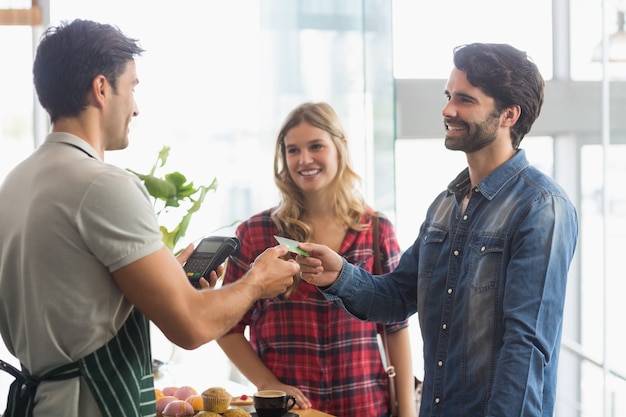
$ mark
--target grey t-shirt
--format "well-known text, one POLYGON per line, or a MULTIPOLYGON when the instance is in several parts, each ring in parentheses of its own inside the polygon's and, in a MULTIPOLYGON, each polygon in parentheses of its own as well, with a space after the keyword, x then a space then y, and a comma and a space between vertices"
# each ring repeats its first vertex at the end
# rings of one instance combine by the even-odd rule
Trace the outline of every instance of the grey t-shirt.
MULTIPOLYGON (((36 376, 64 364, 74 361, 96 350, 112 338, 125 321, 132 308, 115 283, 111 272, 159 250, 163 246, 158 223, 145 188, 135 176, 115 166, 104 163, 90 145, 77 137, 62 133, 52 133, 36 151, 9 174, 0 188, 0 315, 0 332, 8 349, 36 376)), ((34 415, 99 415, 87 387, 76 378, 58 382, 43 382, 38 389, 37 399, 46 399, 36 406, 34 415)))

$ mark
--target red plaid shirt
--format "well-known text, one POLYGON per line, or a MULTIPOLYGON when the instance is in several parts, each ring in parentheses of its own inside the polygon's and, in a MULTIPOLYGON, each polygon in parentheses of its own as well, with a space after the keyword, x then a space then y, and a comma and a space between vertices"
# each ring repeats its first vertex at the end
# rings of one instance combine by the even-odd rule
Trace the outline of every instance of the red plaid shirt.
MULTIPOLYGON (((313 408, 341 417, 377 417, 385 415, 388 411, 387 377, 381 361, 377 340, 377 327, 375 323, 358 320, 339 307, 326 300, 315 287, 303 281, 287 301, 278 298, 258 300, 231 333, 243 333, 246 327, 250 325, 250 343, 265 365, 284 383, 298 387, 310 400, 313 408)), ((252 217, 237 228, 237 237, 242 241, 239 255, 228 262, 223 283, 231 282, 242 276, 250 264, 265 248, 278 245, 274 237, 278 230, 270 217, 270 209, 252 217)), ((371 230, 357 231, 349 229, 339 252, 349 262, 371 271, 373 267, 373 238, 371 230)), ((381 216, 379 222, 382 271, 388 272, 397 265, 400 254, 399 246, 392 226, 388 219, 381 216)), ((407 321, 387 326, 389 334, 407 326, 407 321)), ((361 222, 370 223, 370 216, 365 216, 361 222)))

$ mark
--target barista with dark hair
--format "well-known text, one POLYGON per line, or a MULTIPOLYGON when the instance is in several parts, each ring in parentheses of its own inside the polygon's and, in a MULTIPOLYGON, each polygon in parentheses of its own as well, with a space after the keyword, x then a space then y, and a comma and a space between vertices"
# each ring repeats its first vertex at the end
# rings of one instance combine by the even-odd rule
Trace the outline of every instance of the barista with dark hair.
MULTIPOLYGON (((286 245, 270 248, 256 259, 250 271, 237 283, 214 290, 207 288, 198 291, 191 286, 178 260, 165 245, 146 189, 133 174, 103 162, 105 151, 123 149, 128 145, 129 123, 139 113, 133 94, 138 82, 134 57, 144 52, 137 42, 111 26, 81 19, 47 30, 38 48, 34 66, 34 81, 40 101, 51 117, 52 131, 40 147, 8 175, 0 189, 0 209, 0 332, 9 352, 20 360, 22 371, 4 365, 0 369, 11 371, 17 379, 12 385, 5 417, 152 416, 156 415, 148 321, 152 320, 173 343, 190 350, 221 336, 240 319, 256 299, 283 294, 300 268, 295 262, 279 259, 287 253, 286 245)), ((184 262, 194 247, 189 246, 178 259, 184 262)), ((218 278, 214 271, 209 280, 218 278)))

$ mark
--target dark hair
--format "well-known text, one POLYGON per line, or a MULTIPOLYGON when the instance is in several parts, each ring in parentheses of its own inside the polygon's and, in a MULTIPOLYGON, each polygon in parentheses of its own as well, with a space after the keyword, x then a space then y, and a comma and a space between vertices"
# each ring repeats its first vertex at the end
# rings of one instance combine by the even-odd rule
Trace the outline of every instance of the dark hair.
POLYGON ((526 53, 506 44, 494 44, 474 43, 454 48, 454 63, 457 68, 465 73, 469 82, 474 86, 479 88, 486 94, 494 99, 496 104, 496 110, 501 111, 510 105, 519 105, 521 109, 521 114, 518 120, 511 129, 511 135, 513 148, 517 149, 522 139, 530 130, 532 125, 539 115, 543 103, 545 83, 536 65, 526 53))
POLYGON ((87 105, 87 94, 95 77, 99 75, 105 76, 116 92, 118 78, 124 71, 128 62, 145 51, 138 45, 138 40, 128 38, 116 27, 91 21, 77 19, 70 23, 64 22, 58 26, 49 28, 43 35, 37 50, 33 68, 34 82, 39 101, 49 114, 52 122, 62 117, 70 117, 78 115, 87 105))

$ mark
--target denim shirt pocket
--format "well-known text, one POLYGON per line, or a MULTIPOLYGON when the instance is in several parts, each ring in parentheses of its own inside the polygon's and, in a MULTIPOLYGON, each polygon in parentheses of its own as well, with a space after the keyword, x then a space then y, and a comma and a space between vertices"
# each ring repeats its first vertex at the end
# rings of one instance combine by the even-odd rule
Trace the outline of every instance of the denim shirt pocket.
POLYGON ((469 241, 468 251, 468 275, 470 288, 466 313, 466 337, 464 343, 464 350, 467 358, 473 358, 467 364, 467 372, 477 383, 475 387, 468 387, 467 395, 479 395, 480 389, 477 387, 489 385, 489 391, 493 382, 493 365, 497 355, 495 348, 501 338, 501 326, 496 324, 501 318, 498 305, 500 298, 499 290, 501 286, 502 272, 502 262, 505 239, 499 236, 482 234, 472 236, 469 241))
POLYGON ((437 267, 437 264, 440 258, 444 243, 448 236, 448 231, 440 226, 432 225, 425 227, 419 238, 419 247, 418 280, 418 309, 425 309, 433 274, 437 267))
POLYGON ((468 261, 469 269, 468 273, 471 278, 470 286, 475 293, 482 293, 498 288, 500 279, 503 253, 505 239, 501 237, 492 235, 477 235, 470 241, 469 248, 470 248, 468 261))

